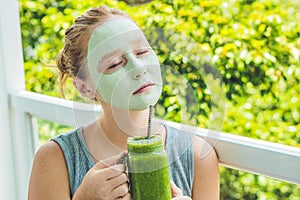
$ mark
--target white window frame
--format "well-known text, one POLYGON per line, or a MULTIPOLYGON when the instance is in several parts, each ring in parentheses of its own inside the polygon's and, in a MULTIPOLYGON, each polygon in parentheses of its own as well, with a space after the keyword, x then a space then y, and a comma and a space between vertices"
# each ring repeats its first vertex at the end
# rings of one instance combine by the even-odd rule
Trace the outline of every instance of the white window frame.
MULTIPOLYGON (((0 143, 0 157, 1 161, 0 170, 0 199, 10 200, 14 199, 18 200, 27 199, 28 184, 33 158, 38 145, 36 130, 32 121, 36 117, 42 118, 51 121, 73 126, 79 126, 78 122, 75 123, 73 118, 74 112, 79 113, 88 121, 101 111, 101 108, 96 107, 96 113, 94 106, 76 103, 62 99, 25 91, 24 69, 23 64, 20 26, 18 4, 18 0, 0 0, 0 67, 1 71, 0 76, 0 106, 1 110, 0 121, 1 138, 0 143)), ((208 134, 209 130, 197 128, 196 134, 206 139, 214 145, 219 157, 219 164, 232 168, 266 176, 300 185, 300 178, 299 174, 300 164, 300 148, 293 147, 226 133, 211 132, 208 134)), ((172 126, 183 126, 188 129, 196 130, 194 127, 168 122, 172 126)), ((86 123, 83 120, 80 124, 86 123)))

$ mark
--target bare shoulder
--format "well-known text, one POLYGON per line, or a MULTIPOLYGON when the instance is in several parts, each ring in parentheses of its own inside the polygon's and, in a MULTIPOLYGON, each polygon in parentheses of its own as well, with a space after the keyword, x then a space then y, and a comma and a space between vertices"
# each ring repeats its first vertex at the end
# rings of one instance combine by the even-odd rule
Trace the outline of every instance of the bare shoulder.
POLYGON ((197 136, 193 139, 194 157, 194 179, 192 197, 193 200, 198 200, 202 199, 209 200, 215 200, 219 199, 219 186, 220 182, 219 177, 219 167, 217 154, 213 146, 203 139, 197 136))
POLYGON ((32 172, 38 172, 39 176, 43 175, 47 176, 54 172, 67 169, 63 153, 61 149, 57 143, 53 141, 49 141, 49 142, 40 147, 36 153, 35 156, 33 164, 32 172))
POLYGON ((36 153, 35 157, 35 161, 38 161, 40 159, 44 161, 49 161, 49 158, 52 162, 54 158, 55 159, 59 159, 63 157, 63 153, 61 149, 57 143, 53 141, 50 141, 40 147, 36 153))
POLYGON ((28 194, 29 200, 42 199, 70 199, 69 194, 69 183, 68 172, 63 153, 61 149, 57 143, 53 141, 50 141, 39 148, 39 149, 36 153, 33 164, 31 174, 28 194))

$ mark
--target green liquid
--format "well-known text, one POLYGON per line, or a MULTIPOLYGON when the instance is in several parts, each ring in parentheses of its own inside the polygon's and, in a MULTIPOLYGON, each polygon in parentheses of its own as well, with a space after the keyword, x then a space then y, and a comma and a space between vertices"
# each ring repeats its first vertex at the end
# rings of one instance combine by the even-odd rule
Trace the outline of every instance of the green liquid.
POLYGON ((129 138, 127 142, 129 154, 127 159, 129 175, 130 183, 130 189, 133 200, 170 200, 171 198, 170 178, 168 166, 168 160, 167 155, 163 148, 162 140, 160 135, 155 135, 148 139, 144 137, 129 138))

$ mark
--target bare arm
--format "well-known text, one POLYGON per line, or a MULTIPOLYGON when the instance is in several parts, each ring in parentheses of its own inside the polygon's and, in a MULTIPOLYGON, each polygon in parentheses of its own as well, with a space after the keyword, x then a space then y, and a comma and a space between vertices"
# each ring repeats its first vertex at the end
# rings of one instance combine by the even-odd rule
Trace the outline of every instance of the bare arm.
MULTIPOLYGON (((71 200, 68 172, 63 154, 60 148, 56 143, 51 141, 40 148, 35 157, 30 180, 28 200, 71 200)), ((97 199, 101 200, 108 199, 118 199, 129 200, 131 197, 128 191, 128 178, 125 172, 125 168, 123 164, 117 164, 120 159, 127 153, 121 152, 120 154, 104 160, 99 161, 94 167, 89 170, 75 194, 73 198, 75 200, 83 200, 97 199)))
POLYGON ((211 145, 205 141, 198 137, 195 137, 194 144, 194 180, 192 194, 192 200, 219 200, 220 196, 219 195, 219 191, 220 183, 219 172, 218 159, 215 151, 211 145))
POLYGON ((30 179, 28 195, 28 200, 41 200, 39 199, 48 200, 70 200, 69 180, 68 173, 63 153, 57 143, 50 141, 41 147, 37 152, 34 160, 30 179))

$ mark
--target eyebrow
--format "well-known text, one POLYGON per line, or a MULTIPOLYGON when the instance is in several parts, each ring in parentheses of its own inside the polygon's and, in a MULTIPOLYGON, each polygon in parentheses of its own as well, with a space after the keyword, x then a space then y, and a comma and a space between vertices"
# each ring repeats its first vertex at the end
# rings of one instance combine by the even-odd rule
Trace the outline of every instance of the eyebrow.
POLYGON ((141 44, 147 44, 145 45, 150 46, 146 38, 142 38, 138 39, 132 42, 134 43, 131 45, 133 49, 137 49, 135 47, 141 44))

